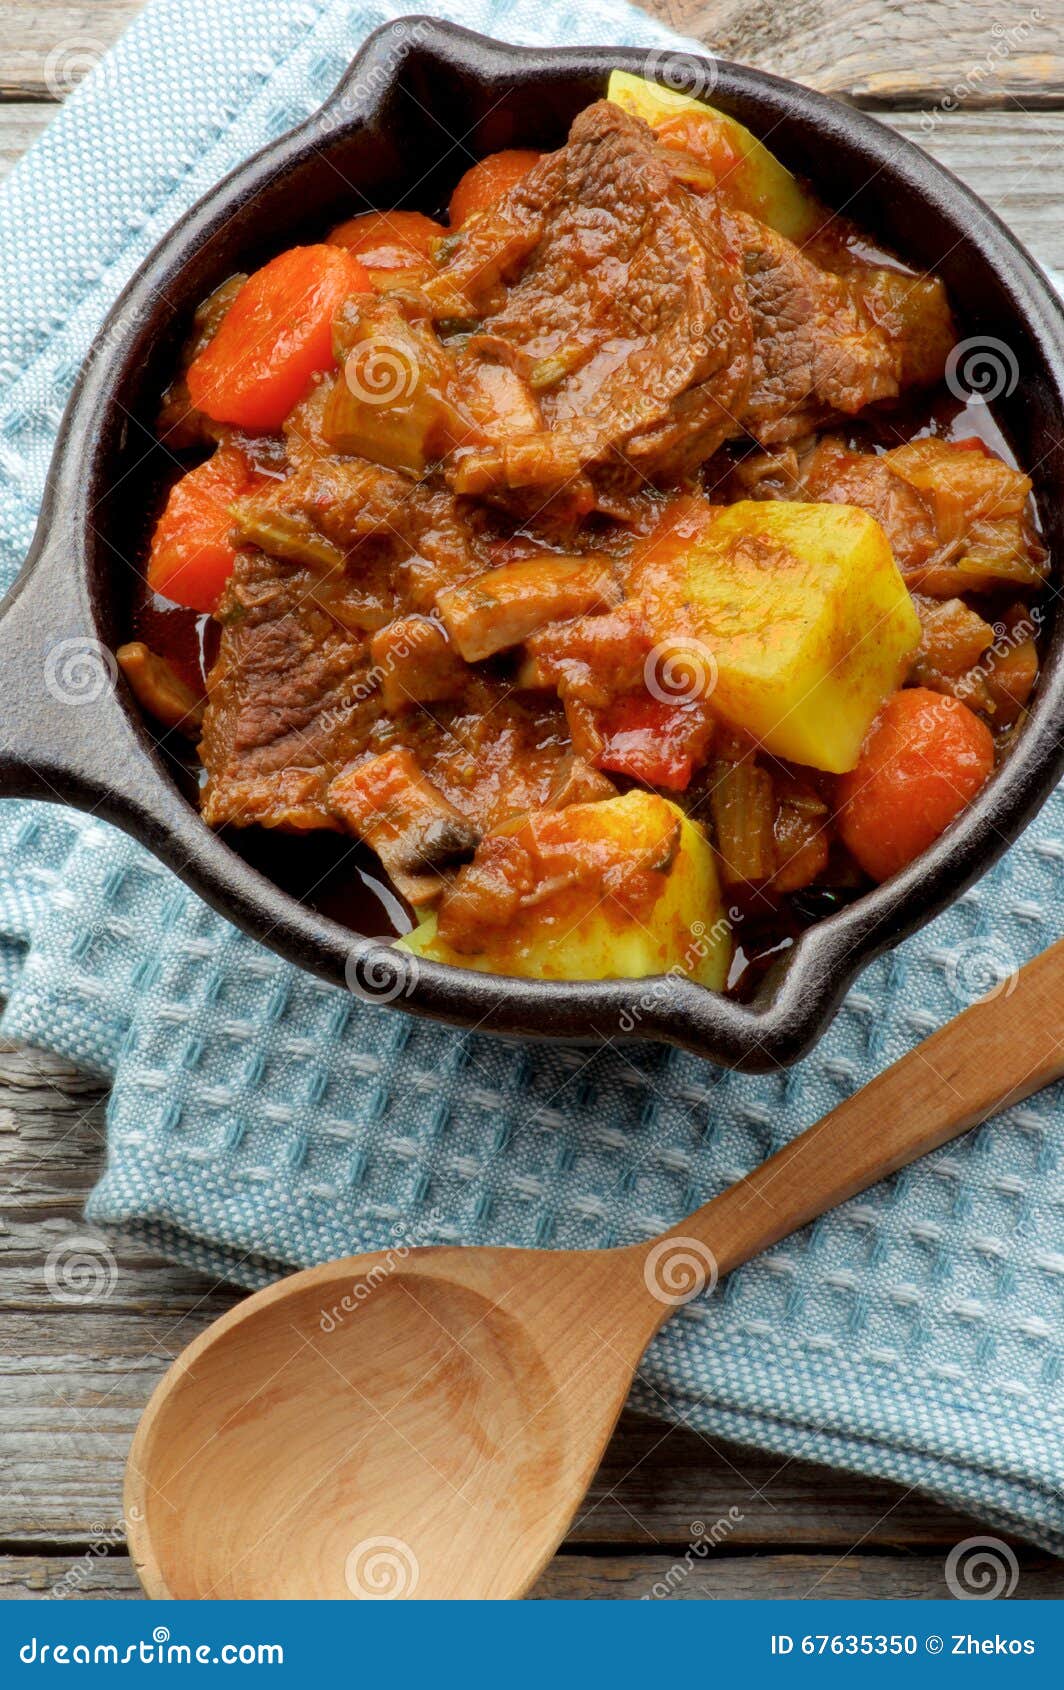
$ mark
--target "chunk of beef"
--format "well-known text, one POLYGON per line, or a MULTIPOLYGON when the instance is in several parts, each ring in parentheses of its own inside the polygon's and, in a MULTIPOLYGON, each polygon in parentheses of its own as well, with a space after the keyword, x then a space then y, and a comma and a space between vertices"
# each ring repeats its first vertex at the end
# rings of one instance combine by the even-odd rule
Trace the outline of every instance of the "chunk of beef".
POLYGON ((552 622, 569 620, 618 603, 622 592, 608 559, 598 555, 566 556, 543 553, 538 557, 502 565, 438 595, 438 611, 456 647, 467 662, 478 661, 520 643, 552 622))
POLYGON ((816 501, 851 503, 869 511, 883 526, 902 572, 913 589, 935 597, 950 598, 965 592, 1038 587, 1045 575, 1046 556, 1030 521, 1030 479, 974 441, 961 443, 922 438, 877 456, 850 451, 841 441, 830 439, 821 442, 802 467, 802 497, 816 501))
POLYGON ((727 221, 741 250, 754 337, 752 386, 742 420, 746 431, 765 446, 791 441, 835 415, 855 415, 869 404, 894 398, 906 388, 940 379, 955 335, 944 291, 936 280, 857 266, 841 275, 822 268, 786 238, 744 213, 732 212, 727 221))
POLYGON ((478 831, 422 772, 408 749, 400 748, 383 753, 346 771, 329 786, 328 803, 347 828, 375 850, 397 890, 414 907, 434 904, 447 884, 447 871, 472 856, 479 839, 478 831))
POLYGON ((551 487, 585 470, 625 470, 631 481, 675 477, 701 461, 731 432, 744 407, 750 376, 750 325, 738 256, 723 233, 712 197, 696 197, 677 181, 645 123, 601 101, 577 116, 565 147, 541 160, 499 203, 456 237, 452 252, 426 290, 437 316, 476 316, 497 357, 502 346, 538 398, 546 428, 512 435, 499 447, 456 454, 453 484, 462 491, 551 487))
POLYGON ((223 623, 219 655, 208 679, 208 698, 200 754, 208 778, 201 797, 204 817, 210 826, 258 824, 294 830, 340 826, 325 798, 329 783, 366 745, 379 706, 369 671, 368 641, 345 614, 350 584, 342 572, 326 577, 255 551, 240 552, 218 612, 223 623))
POLYGON ((346 567, 353 580, 347 604, 353 608, 356 579, 362 583, 367 610, 359 626, 380 627, 400 607, 429 612, 439 591, 478 572, 484 563, 469 510, 444 488, 421 482, 357 457, 313 457, 284 480, 270 482, 253 494, 234 502, 233 510, 237 539, 319 572, 346 567))
POLYGON ((608 777, 575 753, 569 753, 561 763, 546 800, 545 809, 562 809, 570 805, 601 801, 617 795, 617 788, 608 777))
POLYGON ((453 699, 431 706, 414 702, 394 722, 380 711, 382 677, 370 637, 353 624, 363 611, 357 583, 345 571, 325 576, 258 552, 241 552, 220 607, 222 630, 219 656, 208 680, 209 701, 199 753, 208 777, 202 796, 203 815, 211 826, 260 824, 294 830, 339 827, 327 790, 342 772, 369 754, 403 745, 452 805, 480 830, 545 802, 565 750, 564 721, 558 701, 520 698, 505 678, 478 675, 464 667, 467 682, 453 699))

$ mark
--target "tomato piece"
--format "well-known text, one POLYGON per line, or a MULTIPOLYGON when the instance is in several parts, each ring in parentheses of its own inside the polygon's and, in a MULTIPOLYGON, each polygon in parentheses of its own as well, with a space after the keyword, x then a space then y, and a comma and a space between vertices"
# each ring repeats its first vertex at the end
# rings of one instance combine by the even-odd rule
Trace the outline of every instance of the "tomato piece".
POLYGON ((838 830, 849 851, 872 878, 881 882, 901 870, 928 848, 982 787, 994 766, 994 742, 986 725, 958 699, 915 686, 892 695, 866 737, 856 769, 838 779, 838 830))
POLYGON ((332 366, 331 332, 333 317, 343 301, 353 293, 370 291, 370 280, 360 260, 340 247, 322 244, 286 250, 247 279, 226 312, 216 334, 188 368, 187 384, 194 407, 213 419, 257 431, 276 430, 309 389, 315 374, 332 366))
POLYGON ((403 271, 423 267, 431 259, 432 243, 447 233, 443 226, 421 213, 412 211, 373 211, 351 218, 334 229, 328 237, 328 244, 339 246, 356 256, 370 273, 403 271))
POLYGON ((597 716, 596 726, 605 744, 592 761, 600 770, 615 772, 655 787, 681 791, 688 786, 696 761, 700 759, 712 730, 708 718, 699 707, 661 702, 648 694, 635 693, 617 698, 597 716))
POLYGON ((251 469, 240 450, 223 445, 205 462, 185 474, 174 485, 153 534, 146 579, 153 591, 174 602, 205 613, 213 613, 235 562, 235 551, 227 537, 233 521, 228 509, 234 499, 260 485, 264 478, 251 469))
POLYGON ((457 227, 474 215, 488 209, 523 178, 543 156, 539 151, 512 149, 491 154, 471 167, 460 179, 452 194, 449 206, 449 216, 452 227, 457 227))

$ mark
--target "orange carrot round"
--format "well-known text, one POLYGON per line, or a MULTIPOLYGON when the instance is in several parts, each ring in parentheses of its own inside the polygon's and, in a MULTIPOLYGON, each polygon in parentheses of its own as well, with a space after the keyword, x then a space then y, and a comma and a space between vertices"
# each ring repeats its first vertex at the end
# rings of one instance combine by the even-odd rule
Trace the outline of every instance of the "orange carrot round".
POLYGON ((163 597, 201 612, 213 612, 233 567, 235 552, 227 537, 233 521, 228 509, 233 500, 262 482, 237 448, 222 446, 205 462, 185 474, 174 485, 154 531, 147 570, 148 586, 163 597))
POLYGON ((994 765, 994 744, 987 726, 960 701, 922 687, 900 690, 890 698, 866 737, 856 769, 840 778, 837 789, 839 833, 853 856, 872 878, 882 882, 918 857, 965 807, 984 784, 994 765))
POLYGON ((338 225, 328 236, 328 244, 338 246, 355 255, 370 273, 402 271, 425 265, 431 256, 433 242, 447 233, 444 227, 422 213, 413 211, 372 211, 352 218, 338 225))
POLYGON ((452 194, 449 206, 449 216, 452 227, 457 227, 475 214, 488 209, 523 178, 541 158, 542 154, 534 150, 512 149, 491 154, 471 167, 460 179, 452 194))
POLYGON ((314 375, 332 365, 331 332, 333 317, 344 300, 353 293, 370 291, 370 280, 359 259, 342 248, 324 244, 290 249, 272 260, 244 283, 224 316, 216 334, 187 370, 187 382, 193 405, 212 419, 259 431, 276 430, 310 388, 314 375))

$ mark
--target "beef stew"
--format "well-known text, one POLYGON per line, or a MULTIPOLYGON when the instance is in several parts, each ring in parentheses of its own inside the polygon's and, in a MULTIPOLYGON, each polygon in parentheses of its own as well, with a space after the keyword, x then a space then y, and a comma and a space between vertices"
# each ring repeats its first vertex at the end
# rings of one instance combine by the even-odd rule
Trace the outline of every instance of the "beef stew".
POLYGON ((619 76, 555 153, 486 160, 455 189, 449 229, 409 212, 350 218, 318 246, 292 249, 249 278, 232 278, 205 303, 159 421, 169 446, 204 456, 172 488, 151 543, 149 590, 212 620, 217 646, 201 676, 189 674, 189 639, 149 596, 121 662, 147 710, 189 688, 191 736, 204 692, 202 810, 211 826, 285 833, 290 859, 309 835, 336 835, 339 877, 352 836, 377 853, 383 878, 420 918, 405 945, 457 965, 567 979, 682 971, 708 985, 738 989, 807 922, 903 866, 952 821, 1007 749, 1037 677, 1038 594, 1047 572, 1024 477, 989 426, 977 436, 942 383, 957 334, 941 284, 875 254, 732 121, 705 107, 619 76))

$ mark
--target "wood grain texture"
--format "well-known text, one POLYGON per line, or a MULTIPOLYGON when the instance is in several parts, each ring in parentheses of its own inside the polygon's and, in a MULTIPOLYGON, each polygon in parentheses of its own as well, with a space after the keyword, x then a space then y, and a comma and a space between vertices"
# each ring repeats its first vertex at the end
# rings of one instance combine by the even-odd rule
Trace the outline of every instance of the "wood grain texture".
POLYGON ((644 8, 722 57, 738 60, 869 106, 935 105, 945 96, 969 109, 993 107, 1018 110, 1059 105, 1064 101, 1064 56, 1058 0, 1029 5, 1026 0, 642 0, 644 8))
MULTIPOLYGON (((565 1555, 557 1558, 531 1593, 532 1600, 748 1600, 856 1600, 947 1599, 941 1559, 919 1556, 893 1558, 864 1554, 829 1558, 797 1553, 770 1554, 755 1558, 710 1557, 687 1564, 682 1548, 676 1554, 624 1556, 565 1555)), ((12 1555, 0 1560, 0 1599, 142 1600, 132 1563, 121 1552, 101 1553, 99 1545, 77 1556, 12 1555)), ((1051 1562, 1022 1562, 1014 1594, 1016 1600, 1060 1599, 1059 1574, 1051 1562)))
POLYGON ((965 112, 940 118, 933 113, 876 111, 875 116, 924 149, 979 194, 1041 262, 1064 272, 1064 222, 1059 213, 1064 186, 1064 113, 965 112))
POLYGON ((55 111, 54 106, 26 101, 18 101, 13 103, 0 103, 0 179, 9 172, 15 163, 43 132, 55 111))
POLYGON ((69 4, 62 0, 0 0, 0 100, 36 100, 58 102, 90 71, 142 7, 145 0, 94 0, 87 4, 69 4))
MULTIPOLYGON (((100 1088, 69 1065, 40 1051, 0 1049, 0 1306, 0 1539, 10 1552, 0 1558, 0 1592, 43 1596, 72 1568, 79 1568, 72 1596, 137 1594, 128 1561, 115 1549, 100 1561, 95 1552, 120 1524, 122 1475, 128 1445, 144 1404, 174 1354, 240 1294, 114 1239, 117 1275, 108 1298, 84 1305, 57 1306, 44 1281, 43 1263, 58 1239, 85 1231, 79 1212, 103 1158, 100 1088)), ((627 1581, 619 1564, 625 1553, 647 1554, 691 1541, 695 1521, 713 1523, 737 1507, 743 1517, 728 1537, 728 1588, 762 1596, 790 1594, 778 1552, 787 1545, 806 1551, 793 1578, 808 1583, 858 1545, 892 1590, 891 1556, 901 1556, 908 1579, 938 1580, 947 1548, 980 1530, 978 1523, 894 1486, 783 1459, 626 1412, 559 1561, 580 1555, 577 1573, 547 1571, 568 1594, 642 1595, 638 1570, 627 1581)), ((1055 1594, 1064 1595, 1064 1571, 1054 1570, 1055 1594)))

